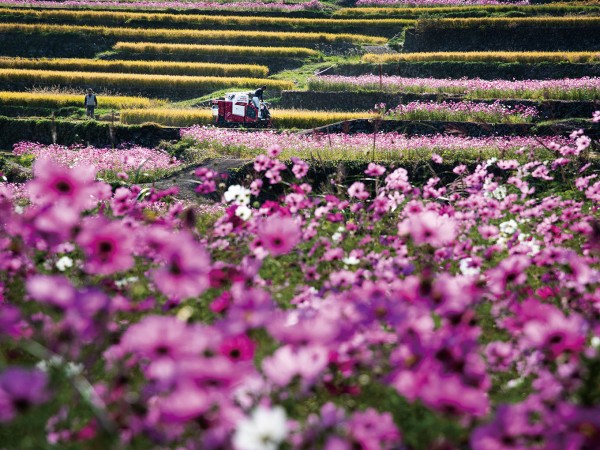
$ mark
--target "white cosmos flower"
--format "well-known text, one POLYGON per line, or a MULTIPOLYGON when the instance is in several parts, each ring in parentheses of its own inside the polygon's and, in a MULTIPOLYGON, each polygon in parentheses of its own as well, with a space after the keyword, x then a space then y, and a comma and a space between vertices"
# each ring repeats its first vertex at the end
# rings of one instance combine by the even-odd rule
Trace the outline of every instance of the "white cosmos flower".
POLYGON ((336 231, 332 236, 332 240, 337 242, 337 241, 341 240, 343 236, 342 234, 345 230, 346 229, 342 226, 339 226, 336 231))
POLYGON ((498 186, 491 194, 494 198, 498 200, 502 200, 506 197, 507 193, 507 190, 505 186, 498 186))
POLYGON ((57 356, 53 356, 46 360, 42 360, 37 363, 36 366, 39 370, 46 372, 52 367, 55 368, 62 368, 67 376, 76 376, 83 372, 84 368, 82 364, 77 364, 72 362, 66 361, 60 356, 56 355, 57 356))
POLYGON ((252 211, 248 206, 244 205, 238 205, 238 206, 235 211, 235 215, 245 221, 247 221, 252 215, 252 211))
POLYGON ((522 378, 517 378, 515 379, 509 380, 506 385, 508 387, 506 388, 512 389, 517 387, 521 385, 524 381, 524 379, 522 378))
POLYGON ((510 235, 514 234, 517 230, 518 229, 518 225, 516 221, 512 219, 511 220, 504 222, 499 225, 500 232, 506 235, 510 235))
POLYGON ((72 267, 73 265, 73 261, 70 257, 66 256, 62 256, 55 264, 56 268, 60 271, 64 271, 68 268, 72 267))
POLYGON ((288 432, 286 415, 284 410, 281 406, 277 406, 271 409, 259 406, 252 413, 250 418, 245 418, 238 422, 233 439, 233 445, 236 450, 276 450, 281 442, 286 438, 288 432))
POLYGON ((120 288, 125 286, 131 283, 137 282, 139 279, 138 277, 134 276, 130 277, 129 277, 118 280, 115 281, 115 285, 120 288))
POLYGON ((251 191, 239 185, 231 185, 228 189, 224 194, 224 198, 228 203, 232 202, 239 205, 249 205, 250 201, 251 191))
POLYGON ((357 265, 360 263, 360 259, 359 259, 354 256, 350 256, 343 259, 343 263, 347 265, 357 265))

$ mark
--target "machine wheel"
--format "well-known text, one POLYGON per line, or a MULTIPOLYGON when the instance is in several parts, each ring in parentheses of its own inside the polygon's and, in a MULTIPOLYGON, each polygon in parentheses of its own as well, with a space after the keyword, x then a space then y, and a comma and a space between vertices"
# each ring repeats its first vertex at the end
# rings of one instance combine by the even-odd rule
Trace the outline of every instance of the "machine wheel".
POLYGON ((225 125, 225 121, 224 116, 218 116, 216 121, 216 125, 219 126, 223 126, 225 125))

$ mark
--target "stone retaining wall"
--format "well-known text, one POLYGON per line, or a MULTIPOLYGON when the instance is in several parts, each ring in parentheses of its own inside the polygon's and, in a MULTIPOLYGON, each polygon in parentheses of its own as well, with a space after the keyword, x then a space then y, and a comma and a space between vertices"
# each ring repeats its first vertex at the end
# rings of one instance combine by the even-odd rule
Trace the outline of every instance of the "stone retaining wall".
POLYGON ((52 134, 56 132, 56 143, 64 145, 81 144, 103 147, 128 143, 151 147, 158 145, 160 141, 167 140, 167 141, 179 139, 179 128, 168 128, 153 124, 143 125, 125 125, 115 124, 113 131, 115 137, 111 138, 110 124, 94 121, 75 121, 43 119, 17 119, 0 116, 0 149, 11 151, 13 144, 22 141, 33 141, 48 145, 53 143, 52 134))

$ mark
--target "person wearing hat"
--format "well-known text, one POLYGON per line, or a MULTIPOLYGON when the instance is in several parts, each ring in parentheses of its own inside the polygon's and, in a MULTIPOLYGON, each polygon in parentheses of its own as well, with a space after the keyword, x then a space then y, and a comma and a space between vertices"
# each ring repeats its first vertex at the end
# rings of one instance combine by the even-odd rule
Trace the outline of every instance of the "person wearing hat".
POLYGON ((262 86, 256 90, 252 99, 253 102, 256 107, 259 111, 259 116, 260 118, 261 114, 260 102, 263 101, 263 94, 266 89, 266 86, 262 86))
POLYGON ((87 90, 87 93, 84 100, 84 104, 86 108, 86 115, 91 118, 94 119, 94 111, 98 104, 96 96, 91 88, 87 90))

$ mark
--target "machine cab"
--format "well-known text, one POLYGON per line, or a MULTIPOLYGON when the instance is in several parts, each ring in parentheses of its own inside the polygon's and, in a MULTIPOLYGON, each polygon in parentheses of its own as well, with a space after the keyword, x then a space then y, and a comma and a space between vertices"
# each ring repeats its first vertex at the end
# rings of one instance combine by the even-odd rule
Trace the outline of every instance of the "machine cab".
POLYGON ((223 98, 217 99, 212 101, 211 109, 213 118, 215 124, 229 126, 238 124, 241 125, 253 125, 270 126, 270 115, 264 104, 263 109, 260 113, 258 107, 254 104, 251 97, 251 93, 245 92, 231 92, 226 94, 223 98))

